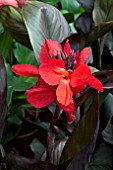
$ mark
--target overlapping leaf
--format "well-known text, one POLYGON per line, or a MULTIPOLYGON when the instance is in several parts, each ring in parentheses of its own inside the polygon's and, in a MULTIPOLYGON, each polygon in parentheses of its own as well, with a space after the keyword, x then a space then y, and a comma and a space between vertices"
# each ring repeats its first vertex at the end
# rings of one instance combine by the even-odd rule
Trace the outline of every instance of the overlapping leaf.
POLYGON ((71 164, 67 167, 72 169, 73 166, 76 170, 78 166, 80 170, 82 163, 83 167, 87 164, 88 160, 90 157, 91 152, 93 152, 96 138, 97 137, 98 129, 98 106, 99 108, 98 101, 98 95, 96 94, 89 109, 88 110, 84 115, 83 117, 79 123, 75 128, 72 134, 66 144, 62 153, 60 162, 62 163, 63 162, 68 160, 72 158, 74 158, 74 159, 71 164), (90 141, 91 143, 91 145, 89 145, 88 149, 84 151, 83 152, 82 154, 78 155, 79 151, 80 152, 87 146, 90 141), (92 139, 93 142, 91 142, 92 139))
POLYGON ((112 146, 106 143, 102 140, 98 146, 95 152, 93 157, 92 158, 91 162, 89 164, 88 168, 85 169, 88 170, 112 170, 113 168, 113 151, 112 146))
POLYGON ((92 11, 94 4, 94 0, 77 0, 80 4, 86 11, 90 13, 92 11))
MULTIPOLYGON (((100 0, 95 0, 93 12, 93 16, 94 24, 97 25, 101 24, 105 22, 112 21, 113 19, 113 15, 112 10, 113 12, 113 1, 111 0, 102 1, 100 0)), ((100 48, 100 56, 101 56, 105 42, 107 38, 108 34, 104 35, 100 40, 99 38, 100 48)), ((100 66, 101 64, 101 57, 100 59, 100 66)))
POLYGON ((72 34, 69 38, 68 36, 70 44, 72 48, 72 49, 76 50, 80 49, 80 50, 84 48, 86 46, 91 46, 95 41, 96 40, 100 37, 107 33, 108 32, 113 28, 113 21, 109 21, 111 22, 106 22, 97 26, 95 26, 92 30, 81 36, 80 36, 76 34, 72 34))
POLYGON ((9 168, 13 168, 17 170, 57 170, 57 167, 54 165, 48 162, 40 161, 33 160, 23 157, 18 156, 14 154, 11 153, 9 154, 5 157, 5 161, 7 164, 9 168))
POLYGON ((49 38, 50 39, 54 39, 60 42, 70 35, 70 29, 68 24, 65 19, 59 11, 54 7, 44 3, 36 1, 32 1, 34 2, 29 2, 24 5, 23 10, 23 16, 28 32, 30 39, 35 55, 36 59, 39 60, 39 55, 41 47, 45 39, 49 38))
POLYGON ((7 7, 7 6, 3 8, 0 12, 0 19, 3 24, 3 25, 5 28, 11 35, 15 40, 30 48, 32 48, 30 43, 29 38, 26 27, 25 26, 21 13, 21 10, 18 10, 12 7, 7 7))
POLYGON ((5 123, 6 113, 7 115, 7 110, 6 97, 7 93, 6 78, 6 72, 3 59, 1 53, 0 55, 0 140, 1 140, 4 127, 5 123))
POLYGON ((93 18, 95 25, 98 25, 104 23, 102 22, 112 21, 113 19, 113 12, 112 14, 113 8, 113 1, 111 0, 102 1, 100 0, 95 0, 94 5, 93 14, 93 18))

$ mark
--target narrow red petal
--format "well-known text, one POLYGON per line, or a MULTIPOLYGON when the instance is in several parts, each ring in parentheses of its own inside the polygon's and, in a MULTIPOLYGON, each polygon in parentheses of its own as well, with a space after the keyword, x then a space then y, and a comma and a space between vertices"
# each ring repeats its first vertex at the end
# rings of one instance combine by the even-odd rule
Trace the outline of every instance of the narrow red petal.
POLYGON ((12 68, 12 72, 13 72, 18 75, 22 76, 26 76, 37 77, 39 72, 38 73, 38 68, 35 67, 35 66, 28 64, 15 64, 17 65, 13 65, 12 68))
POLYGON ((64 46, 64 51, 67 56, 69 56, 71 54, 71 50, 69 42, 69 40, 67 39, 64 46))
POLYGON ((60 43, 54 40, 47 39, 46 42, 47 47, 49 55, 50 55, 51 58, 52 56, 58 54, 56 53, 61 53, 62 49, 62 48, 60 43))
POLYGON ((60 43, 54 40, 50 40, 49 39, 45 40, 44 44, 42 46, 40 54, 40 62, 42 63, 47 61, 48 59, 53 58, 54 58, 55 55, 60 54, 61 54, 62 48, 60 43))
POLYGON ((71 75, 70 78, 70 83, 72 87, 75 87, 86 83, 84 82, 90 77, 91 77, 92 74, 90 69, 86 64, 82 64, 80 65, 76 68, 75 69, 71 75))
POLYGON ((25 93, 27 97, 27 101, 33 106, 37 108, 39 108, 44 107, 50 104, 55 100, 56 96, 56 91, 50 87, 46 86, 46 84, 42 84, 41 87, 38 87, 38 84, 37 82, 37 86, 34 87, 26 91, 26 93, 25 93))
POLYGON ((77 66, 81 65, 79 64, 84 64, 87 59, 89 56, 91 48, 89 47, 87 47, 83 49, 80 53, 77 60, 77 66))
POLYGON ((0 0, 0 7, 3 6, 7 6, 5 5, 16 7, 14 8, 18 8, 18 4, 16 0, 0 0))
POLYGON ((100 82, 101 81, 96 78, 97 77, 91 76, 87 81, 88 84, 92 87, 100 91, 101 92, 103 92, 102 83, 100 82))
POLYGON ((65 72, 65 65, 63 60, 51 59, 41 64, 39 68, 39 73, 43 80, 50 85, 55 85, 59 84, 59 83, 61 76, 61 71, 62 71, 64 70, 65 72))
POLYGON ((41 63, 46 62, 49 58, 49 54, 47 45, 46 41, 48 40, 45 40, 44 44, 42 46, 40 54, 40 61, 41 63))
POLYGON ((73 93, 70 86, 69 81, 71 80, 65 79, 62 78, 60 81, 59 87, 58 85, 56 92, 57 98, 57 99, 59 103, 66 106, 70 104, 72 97, 73 93))

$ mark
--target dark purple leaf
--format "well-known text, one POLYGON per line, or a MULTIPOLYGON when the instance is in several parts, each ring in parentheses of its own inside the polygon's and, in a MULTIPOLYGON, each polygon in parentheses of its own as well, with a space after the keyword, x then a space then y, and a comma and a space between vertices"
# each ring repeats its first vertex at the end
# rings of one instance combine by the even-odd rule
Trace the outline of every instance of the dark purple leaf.
POLYGON ((113 88, 113 70, 104 70, 94 73, 94 77, 95 76, 100 79, 103 85, 103 88, 108 89, 109 89, 113 88))
POLYGON ((85 12, 83 13, 79 16, 75 22, 75 27, 80 35, 84 34, 90 31, 92 27, 92 20, 90 15, 85 12))
POLYGON ((17 170, 57 170, 57 166, 55 166, 55 165, 48 162, 40 161, 38 161, 30 159, 16 155, 12 153, 10 153, 7 155, 6 156, 4 160, 8 167, 9 168, 15 168, 17 170))
POLYGON ((5 123, 5 120, 7 112, 6 95, 7 93, 7 88, 6 84, 7 86, 6 81, 6 72, 3 59, 1 53, 0 55, 0 140, 1 140, 4 127, 5 123))
POLYGON ((10 7, 6 7, 2 9, 0 13, 0 18, 3 24, 3 25, 5 28, 11 35, 15 40, 28 47, 31 49, 32 49, 29 38, 26 27, 25 26, 21 13, 18 9, 18 11, 15 9, 10 7))
POLYGON ((77 35, 78 34, 73 34, 69 37, 68 38, 72 49, 76 51, 76 50, 80 50, 87 46, 91 46, 95 41, 96 40, 100 37, 107 33, 108 32, 113 28, 113 21, 109 21, 111 22, 106 22, 97 26, 95 26, 92 30, 85 34, 81 36, 77 35))
MULTIPOLYGON (((85 163, 86 165, 88 160, 90 157, 90 153, 91 155, 93 151, 96 138, 98 129, 98 111, 99 107, 98 100, 98 94, 96 93, 94 98, 91 100, 93 100, 91 105, 87 112, 84 114, 82 118, 78 124, 75 128, 72 134, 68 140, 66 144, 62 153, 60 162, 62 163, 72 158, 77 158, 78 154, 82 151, 83 151, 84 159, 83 161, 85 167, 85 163), (86 150, 83 149, 86 147, 90 148, 86 154, 86 150), (87 145, 90 143, 92 145, 87 145), (91 147, 88 147, 89 146, 91 147)), ((79 156, 78 158, 80 158, 79 156)), ((75 169, 77 169, 76 167, 75 169)))
MULTIPOLYGON (((92 122, 89 122, 88 118, 87 121, 87 122, 90 126, 90 123, 92 124, 93 124, 93 121, 95 119, 95 126, 96 124, 95 129, 94 135, 90 130, 91 127, 89 127, 89 129, 85 135, 87 136, 91 136, 89 134, 91 133, 93 136, 91 140, 86 146, 83 150, 81 150, 79 154, 74 157, 76 158, 74 158, 66 169, 67 170, 71 170, 75 169, 80 170, 85 170, 86 167, 88 163, 91 158, 92 155, 95 147, 97 137, 99 128, 99 113, 98 115, 99 107, 98 98, 98 94, 96 94, 93 101, 91 106, 87 113, 88 114, 93 118, 93 115, 94 117, 94 119, 93 119, 89 121, 91 121, 92 122), (96 119, 95 118, 96 117, 96 119)), ((85 128, 86 128, 85 126, 84 128, 84 134, 85 132, 85 128)), ((82 135, 80 134, 79 134, 80 136, 82 135)), ((78 145, 77 142, 76 145, 78 145)), ((85 139, 84 137, 83 140, 85 139)), ((88 128, 88 125, 87 127, 88 128)), ((78 137, 79 139, 79 136, 78 137)))
MULTIPOLYGON (((100 0, 95 0, 93 12, 93 18, 95 26, 101 24, 105 22, 112 21, 113 19, 113 12, 112 14, 113 8, 113 1, 111 0, 102 1, 100 0)), ((104 45, 107 39, 108 35, 107 33, 106 35, 105 35, 99 39, 100 47, 100 56, 101 56, 103 51, 104 45)), ((100 65, 101 67, 101 62, 102 62, 100 57, 100 65)))
POLYGON ((113 9, 113 1, 111 0, 102 1, 100 0, 95 0, 94 5, 93 14, 93 18, 95 25, 98 25, 108 21, 112 21, 113 19, 113 11, 112 13, 113 9))
POLYGON ((89 13, 92 11, 94 4, 94 0, 77 0, 84 9, 89 13))
POLYGON ((58 166, 58 170, 66 170, 66 169, 71 161, 73 160, 71 159, 63 163, 58 166))

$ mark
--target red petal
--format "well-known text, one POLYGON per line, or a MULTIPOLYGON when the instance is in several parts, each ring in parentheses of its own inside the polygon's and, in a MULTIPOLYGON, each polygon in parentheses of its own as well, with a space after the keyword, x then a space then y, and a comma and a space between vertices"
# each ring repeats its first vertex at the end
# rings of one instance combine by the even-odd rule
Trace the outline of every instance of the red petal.
POLYGON ((48 61, 41 64, 39 68, 39 73, 44 81, 50 85, 55 85, 59 84, 61 76, 61 72, 63 71, 67 71, 65 69, 65 65, 63 60, 52 59, 48 60, 48 61))
POLYGON ((73 98, 72 97, 70 104, 67 106, 60 104, 57 100, 57 103, 60 107, 62 109, 66 112, 72 112, 76 110, 76 105, 73 98))
POLYGON ((69 56, 71 52, 70 43, 69 45, 69 40, 67 39, 64 46, 64 52, 65 52, 67 56, 69 56))
POLYGON ((63 109, 65 111, 68 121, 68 123, 72 123, 75 119, 75 115, 74 114, 76 110, 76 105, 73 98, 72 99, 69 105, 67 106, 65 106, 61 104, 57 101, 57 103, 61 109, 63 109))
POLYGON ((92 87, 100 91, 101 92, 103 92, 102 84, 96 77, 92 76, 87 80, 87 83, 92 87))
POLYGON ((80 85, 72 88, 73 92, 73 94, 75 94, 79 93, 86 87, 86 83, 81 85, 80 85))
POLYGON ((90 77, 91 77, 92 74, 90 69, 87 65, 83 64, 80 65, 76 68, 75 69, 71 75, 70 78, 71 81, 70 82, 71 86, 74 87, 84 84, 85 85, 86 80, 90 77))
POLYGON ((20 0, 19 3, 20 6, 23 6, 25 4, 25 0, 20 0))
POLYGON ((49 40, 48 38, 46 41, 45 39, 44 45, 43 43, 42 48, 40 54, 40 61, 41 63, 46 62, 49 58, 53 58, 55 54, 56 55, 59 53, 60 54, 62 50, 61 44, 58 42, 54 40, 49 40))
POLYGON ((47 38, 46 43, 48 50, 48 52, 50 56, 51 57, 56 54, 59 53, 61 53, 62 49, 61 44, 58 42, 54 40, 50 40, 48 39, 47 38))
POLYGON ((66 112, 66 114, 68 121, 69 124, 73 123, 74 119, 75 121, 75 116, 73 112, 66 112))
POLYGON ((40 54, 40 61, 41 63, 46 62, 49 58, 49 54, 46 41, 48 40, 45 40, 44 44, 42 46, 40 54))
POLYGON ((38 75, 38 68, 35 67, 35 66, 28 64, 17 64, 12 66, 12 71, 16 74, 22 76, 26 76, 37 77, 38 75))
POLYGON ((80 53, 77 60, 77 66, 81 65, 79 64, 84 64, 86 60, 89 56, 91 48, 89 47, 87 47, 83 49, 80 53))
POLYGON ((16 0, 0 0, 0 8, 2 6, 9 5, 7 6, 12 6, 16 8, 18 8, 18 4, 16 0))
POLYGON ((37 108, 45 107, 46 106, 50 104, 54 101, 56 97, 56 93, 55 89, 52 89, 52 87, 47 85, 46 83, 44 84, 40 84, 40 82, 38 86, 38 82, 37 85, 34 87, 26 91, 26 94, 28 102, 33 106, 37 108))
POLYGON ((60 81, 59 87, 58 85, 56 92, 57 98, 57 99, 59 103, 66 106, 70 104, 72 97, 73 93, 69 84, 70 80, 66 79, 63 79, 63 77, 60 81))

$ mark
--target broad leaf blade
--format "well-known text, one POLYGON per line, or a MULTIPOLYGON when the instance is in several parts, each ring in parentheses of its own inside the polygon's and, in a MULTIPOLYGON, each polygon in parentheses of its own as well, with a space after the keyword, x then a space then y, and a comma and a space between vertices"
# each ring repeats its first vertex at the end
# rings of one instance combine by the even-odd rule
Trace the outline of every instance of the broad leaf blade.
POLYGON ((75 22, 75 27, 80 35, 82 35, 90 31, 92 27, 92 20, 90 15, 85 12, 83 13, 79 16, 75 22))
POLYGON ((5 92, 7 92, 6 79, 6 72, 3 59, 1 53, 0 56, 0 140, 1 140, 4 127, 5 123, 5 119, 7 111, 6 97, 7 93, 5 92))
MULTIPOLYGON (((83 161, 84 167, 87 162, 89 158, 91 153, 93 152, 95 141, 97 136, 98 126, 98 95, 97 92, 92 103, 88 111, 84 115, 80 122, 78 124, 75 128, 72 134, 66 144, 62 153, 60 162, 62 163, 74 157, 75 157, 75 160, 73 160, 77 163, 76 161, 78 153, 84 149, 89 143, 93 138, 94 137, 94 141, 93 139, 94 144, 91 144, 91 151, 89 148, 88 152, 89 151, 88 153, 83 153, 82 157, 83 156, 84 157, 83 161), (95 135, 95 137, 93 136, 95 135)), ((69 166, 73 166, 74 161, 73 163, 69 166)), ((75 167, 79 166, 76 163, 75 167)), ((78 159, 82 158, 81 157, 78 156, 78 159)))
POLYGON ((57 170, 57 168, 54 164, 48 163, 50 162, 38 161, 34 160, 19 156, 16 155, 12 153, 8 154, 5 158, 5 161, 7 164, 9 168, 13 168, 17 170, 57 170))
POLYGON ((98 145, 94 154, 90 163, 89 164, 88 168, 85 170, 112 170, 113 168, 113 151, 112 146, 102 140, 99 145, 98 145))
POLYGON ((106 22, 102 24, 96 26, 90 31, 85 34, 81 35, 83 36, 76 35, 78 34, 73 34, 69 37, 68 38, 72 49, 76 51, 76 50, 80 50, 87 46, 91 46, 95 41, 96 40, 101 37, 108 32, 113 28, 113 21, 109 21, 111 22, 106 22))
POLYGON ((2 8, 0 16, 0 19, 4 27, 10 34, 15 40, 26 46, 30 48, 32 48, 30 43, 29 38, 26 27, 25 26, 21 13, 21 11, 18 7, 18 9, 14 9, 16 8, 5 6, 7 7, 2 8))
POLYGON ((94 5, 93 14, 93 18, 95 25, 98 25, 108 21, 112 21, 113 19, 113 11, 112 13, 113 9, 113 1, 111 0, 102 1, 100 0, 95 0, 94 5))
MULTIPOLYGON (((102 1, 100 0, 95 0, 93 12, 93 16, 94 24, 97 25, 101 24, 105 22, 112 21, 113 19, 113 12, 112 14, 113 8, 113 1, 111 0, 102 1)), ((99 39, 100 47, 100 57, 102 54, 102 53, 104 46, 106 40, 108 36, 108 34, 105 35, 101 38, 99 39)), ((100 67, 101 65, 101 58, 100 59, 100 67)))
POLYGON ((11 49, 13 43, 13 39, 12 38, 9 34, 9 33, 5 31, 1 34, 0 35, 0 49, 5 60, 7 58, 8 54, 11 49))
POLYGON ((24 5, 23 10, 23 16, 28 32, 30 39, 35 55, 36 59, 39 60, 39 55, 41 47, 45 39, 54 39, 60 42, 70 35, 70 29, 68 24, 62 15, 56 8, 52 6, 41 2, 35 1, 31 2, 29 2, 24 5))

